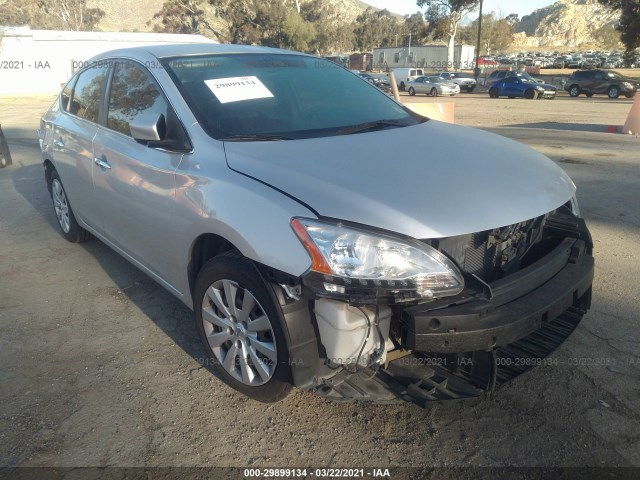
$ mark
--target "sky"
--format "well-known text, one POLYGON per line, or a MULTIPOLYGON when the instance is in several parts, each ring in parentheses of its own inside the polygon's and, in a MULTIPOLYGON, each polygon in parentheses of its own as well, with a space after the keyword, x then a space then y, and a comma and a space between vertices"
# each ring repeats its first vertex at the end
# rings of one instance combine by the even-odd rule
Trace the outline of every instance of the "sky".
MULTIPOLYGON (((556 0, 484 0, 483 9, 483 13, 488 13, 492 11, 499 13, 500 9, 505 17, 511 13, 517 13, 521 17, 529 14, 533 11, 551 4, 556 0)), ((385 8, 392 12, 403 15, 415 13, 419 10, 416 0, 363 0, 364 2, 381 9, 385 8)))

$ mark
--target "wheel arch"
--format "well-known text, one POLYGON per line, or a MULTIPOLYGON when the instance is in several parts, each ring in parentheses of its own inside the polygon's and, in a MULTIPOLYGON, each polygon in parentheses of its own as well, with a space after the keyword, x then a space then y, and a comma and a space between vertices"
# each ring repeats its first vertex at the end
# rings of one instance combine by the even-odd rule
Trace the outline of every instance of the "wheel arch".
POLYGON ((195 285, 198 274, 206 263, 213 258, 219 255, 229 252, 237 252, 242 256, 242 252, 235 245, 225 238, 219 235, 212 233, 203 233, 194 240, 191 246, 188 257, 187 272, 189 286, 189 290, 192 300, 195 293, 195 285))
POLYGON ((56 170, 55 166, 49 157, 45 157, 43 161, 44 175, 45 173, 45 179, 49 193, 51 194, 51 178, 53 171, 57 171, 56 170))

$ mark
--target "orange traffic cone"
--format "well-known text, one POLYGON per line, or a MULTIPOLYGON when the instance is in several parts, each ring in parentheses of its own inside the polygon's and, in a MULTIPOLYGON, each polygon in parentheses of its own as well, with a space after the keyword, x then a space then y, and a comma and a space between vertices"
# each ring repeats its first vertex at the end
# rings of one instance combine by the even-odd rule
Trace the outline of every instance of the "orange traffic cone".
POLYGON ((640 94, 637 94, 633 105, 626 121, 622 129, 622 133, 636 135, 640 134, 640 94))

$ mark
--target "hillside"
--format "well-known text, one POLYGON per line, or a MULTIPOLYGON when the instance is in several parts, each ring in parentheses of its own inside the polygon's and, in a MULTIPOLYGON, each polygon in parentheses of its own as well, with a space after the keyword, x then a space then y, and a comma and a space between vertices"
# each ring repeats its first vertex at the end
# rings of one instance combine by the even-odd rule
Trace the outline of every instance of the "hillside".
POLYGON ((619 14, 602 5, 596 0, 560 0, 549 6, 535 11, 530 15, 524 16, 516 26, 516 46, 525 47, 575 47, 583 45, 594 45, 598 43, 594 36, 594 32, 605 25, 614 24, 619 18, 619 14))
MULTIPOLYGON (((88 6, 102 9, 106 14, 98 25, 99 29, 105 31, 151 31, 152 27, 147 24, 156 12, 160 11, 165 0, 137 0, 133 2, 124 2, 120 0, 88 0, 88 6)), ((354 21, 356 17, 368 8, 374 8, 359 0, 323 0, 323 3, 331 4, 335 12, 346 22, 354 21)), ((300 0, 304 3, 309 0, 300 0)))

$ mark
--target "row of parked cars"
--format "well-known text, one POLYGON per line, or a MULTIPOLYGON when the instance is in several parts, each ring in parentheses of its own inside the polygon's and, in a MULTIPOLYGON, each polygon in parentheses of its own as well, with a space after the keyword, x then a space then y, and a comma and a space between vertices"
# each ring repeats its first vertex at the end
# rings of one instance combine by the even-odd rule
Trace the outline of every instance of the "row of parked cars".
MULTIPOLYGON (((504 66, 520 65, 525 66, 539 66, 540 68, 571 69, 604 68, 624 68, 626 65, 622 53, 605 51, 598 52, 590 51, 584 52, 573 52, 569 54, 556 54, 539 52, 528 55, 506 55, 495 57, 483 57, 483 65, 504 66)), ((640 65, 640 52, 632 60, 629 66, 633 68, 640 65)))
MULTIPOLYGON (((442 72, 432 75, 425 75, 423 69, 413 68, 399 68, 394 71, 399 90, 406 91, 411 95, 422 94, 433 96, 446 95, 452 96, 464 91, 472 93, 477 85, 476 80, 468 74, 461 72, 442 72)), ((575 71, 565 83, 564 89, 574 98, 582 94, 591 97, 596 94, 604 94, 613 99, 623 96, 631 99, 640 89, 640 82, 609 70, 593 69, 575 71)), ((532 76, 525 72, 506 70, 495 70, 487 78, 485 85, 491 98, 507 97, 512 98, 543 99, 552 99, 556 97, 558 88, 532 76)), ((389 77, 383 74, 357 73, 359 76, 387 92, 391 89, 389 77)))

